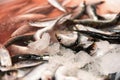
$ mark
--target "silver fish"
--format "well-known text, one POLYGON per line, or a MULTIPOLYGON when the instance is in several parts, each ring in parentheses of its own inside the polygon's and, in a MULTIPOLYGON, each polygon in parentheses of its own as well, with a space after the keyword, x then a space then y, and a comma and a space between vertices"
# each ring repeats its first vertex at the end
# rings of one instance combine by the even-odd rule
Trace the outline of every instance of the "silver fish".
POLYGON ((3 71, 7 71, 19 69, 32 67, 39 65, 46 62, 47 61, 43 61, 33 62, 35 61, 31 62, 28 61, 24 62, 18 63, 10 67, 0 67, 0 70, 3 71))
POLYGON ((58 0, 48 0, 48 1, 51 5, 55 7, 61 11, 66 12, 65 8, 59 4, 61 3, 58 2, 58 0))
POLYGON ((60 43, 66 46, 70 46, 75 43, 78 37, 77 33, 75 32, 68 34, 56 34, 56 37, 60 43))
POLYGON ((0 60, 1 66, 3 66, 7 67, 12 66, 11 58, 9 53, 8 50, 3 47, 1 47, 0 50, 0 60))
POLYGON ((57 21, 55 18, 54 20, 50 20, 44 21, 39 22, 29 23, 30 26, 39 27, 43 27, 54 26, 57 21))

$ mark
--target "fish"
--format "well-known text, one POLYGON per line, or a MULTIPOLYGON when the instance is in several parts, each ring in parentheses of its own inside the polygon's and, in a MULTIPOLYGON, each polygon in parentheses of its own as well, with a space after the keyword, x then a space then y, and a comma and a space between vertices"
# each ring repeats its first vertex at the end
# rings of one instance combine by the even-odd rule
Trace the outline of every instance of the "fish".
POLYGON ((26 54, 31 52, 32 53, 29 48, 28 46, 24 46, 13 44, 11 45, 7 48, 12 56, 18 54, 26 54))
POLYGON ((90 31, 78 30, 74 30, 77 31, 79 33, 92 37, 96 39, 105 40, 109 41, 111 43, 118 43, 119 45, 120 39, 120 35, 109 35, 96 32, 90 31))
POLYGON ((120 24, 119 20, 120 22, 120 13, 118 13, 114 19, 110 20, 97 20, 97 21, 90 19, 85 19, 81 20, 75 19, 77 20, 68 19, 64 24, 69 26, 70 25, 74 25, 79 24, 92 27, 99 29, 107 28, 108 27, 112 27, 116 25, 119 25, 120 24))
POLYGON ((9 71, 19 69, 27 68, 34 67, 41 64, 48 62, 46 61, 35 61, 37 62, 33 61, 21 61, 23 62, 19 62, 10 67, 0 67, 0 70, 3 71, 9 71))
POLYGON ((97 14, 96 9, 97 6, 103 4, 104 2, 105 1, 101 1, 94 3, 90 4, 86 4, 86 15, 87 13, 91 20, 92 19, 96 21, 99 19, 103 19, 103 20, 105 19, 101 16, 97 14))
POLYGON ((8 67, 12 66, 11 56, 10 56, 9 52, 4 46, 0 44, 0 66, 8 67))
POLYGON ((56 34, 56 37, 58 41, 63 47, 71 49, 77 53, 78 52, 82 50, 88 53, 89 55, 91 48, 92 50, 93 46, 92 44, 93 44, 92 40, 91 42, 85 40, 89 39, 83 36, 78 33, 72 32, 74 33, 71 33, 67 34, 69 33, 63 34, 58 34, 60 33, 56 34), (70 36, 71 35, 73 36, 70 36))
POLYGON ((25 11, 24 14, 33 13, 35 13, 46 14, 50 13, 51 10, 52 12, 53 7, 51 5, 41 6, 42 5, 33 7, 32 8, 25 11))
POLYGON ((83 49, 81 46, 77 46, 79 45, 79 34, 78 34, 75 32, 74 32, 70 34, 56 34, 56 37, 59 43, 63 46, 67 48, 69 48, 77 52, 83 49))
POLYGON ((25 40, 26 41, 29 43, 29 40, 34 41, 33 35, 31 34, 29 35, 21 35, 13 37, 9 39, 3 44, 6 48, 10 46, 12 44, 16 44, 14 43, 20 44, 18 43, 22 44, 19 42, 23 41, 23 43, 22 43, 24 46, 29 45, 24 43, 25 40))
POLYGON ((67 34, 69 35, 63 34, 56 34, 56 37, 59 42, 63 47, 71 49, 77 53, 78 52, 82 50, 88 52, 88 49, 83 47, 81 40, 80 41, 81 36, 78 34, 67 34), (68 36, 70 35, 74 35, 72 37, 68 36))
POLYGON ((12 37, 23 35, 26 33, 30 32, 31 31, 36 31, 37 29, 37 28, 29 26, 28 24, 24 24, 21 26, 12 33, 11 36, 12 37))
POLYGON ((56 8, 63 12, 66 12, 66 9, 57 1, 59 0, 48 0, 49 3, 56 8))
POLYGON ((96 13, 96 6, 104 3, 104 1, 100 1, 96 3, 88 4, 86 4, 86 1, 82 1, 84 2, 80 3, 80 5, 78 5, 78 7, 73 11, 73 15, 71 19, 80 19, 82 16, 87 15, 91 18, 90 19, 96 20, 100 19, 105 20, 105 18, 101 16, 96 13))
MULTIPOLYGON (((27 61, 25 60, 32 61, 43 61, 41 60, 45 61, 45 59, 47 59, 47 56, 41 56, 33 54, 18 54, 16 55, 11 57, 12 61, 13 65, 14 64, 21 61, 27 61)), ((48 57, 49 57, 49 56, 48 55, 48 57)), ((47 61, 48 60, 46 60, 46 61, 47 61)))
POLYGON ((29 2, 27 3, 27 5, 24 6, 22 7, 20 7, 21 9, 18 10, 18 11, 16 12, 16 14, 24 14, 24 12, 32 8, 31 8, 36 6, 36 4, 29 4, 29 2), (29 4, 29 5, 28 4, 29 4), (23 7, 24 7, 24 8, 23 7))
POLYGON ((4 67, 0 66, 0 70, 5 72, 6 71, 10 71, 18 69, 23 69, 24 68, 37 66, 37 65, 48 62, 49 56, 41 56, 33 54, 18 54, 16 55, 11 57, 12 62, 12 66, 6 67, 4 67))
MULTIPOLYGON (((80 25, 75 25, 75 27, 73 27, 73 30, 80 30, 91 31, 100 33, 105 34, 112 35, 114 32, 108 30, 104 30, 98 29, 92 27, 80 25)), ((113 29, 112 28, 112 30, 113 30, 113 29)))
POLYGON ((34 23, 30 23, 31 26, 42 27, 44 27, 42 29, 38 29, 34 35, 34 39, 36 40, 40 40, 40 38, 43 33, 54 29, 57 24, 63 24, 67 19, 67 18, 71 17, 71 14, 65 15, 67 14, 63 15, 62 15, 58 17, 57 18, 50 21, 38 22, 34 23))
POLYGON ((44 28, 50 26, 54 26, 56 24, 57 20, 55 19, 50 19, 52 20, 48 20, 39 22, 30 23, 32 22, 29 23, 30 26, 39 27, 39 28, 42 27, 44 28))
POLYGON ((33 21, 46 18, 47 16, 43 14, 31 13, 27 14, 24 14, 13 17, 12 20, 15 20, 15 22, 26 21, 24 20, 28 21, 27 20, 31 21, 29 20, 33 21))
POLYGON ((70 34, 58 34, 60 33, 56 34, 56 36, 57 40, 63 45, 67 47, 67 46, 70 47, 76 45, 77 45, 78 40, 79 39, 77 34, 76 36, 76 34, 78 33, 74 32, 70 34))
POLYGON ((34 33, 34 38, 35 40, 39 40, 42 34, 47 31, 52 30, 58 20, 57 18, 56 20, 45 22, 41 23, 43 22, 39 23, 36 24, 36 23, 30 25, 35 26, 43 26, 45 28, 37 30, 35 34, 34 33))
POLYGON ((73 12, 71 19, 78 19, 82 17, 86 12, 86 5, 84 1, 82 4, 81 2, 79 6, 78 4, 78 6, 73 12))

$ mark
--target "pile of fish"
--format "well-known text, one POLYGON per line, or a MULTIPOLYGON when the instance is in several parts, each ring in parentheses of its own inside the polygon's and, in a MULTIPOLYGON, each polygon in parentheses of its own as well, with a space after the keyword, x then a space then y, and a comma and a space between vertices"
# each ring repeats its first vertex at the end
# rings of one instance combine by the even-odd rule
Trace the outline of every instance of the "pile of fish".
MULTIPOLYGON (((97 6, 105 3, 106 2, 102 1, 95 3, 90 4, 86 4, 86 2, 80 3, 80 5, 72 7, 72 12, 67 11, 64 6, 65 2, 61 5, 57 0, 48 0, 49 4, 61 11, 65 13, 64 14, 57 17, 56 18, 44 19, 37 22, 30 22, 27 24, 19 28, 15 31, 12 33, 11 38, 6 41, 3 45, 0 45, 0 80, 120 80, 120 63, 119 65, 120 57, 120 44, 120 13, 114 14, 110 14, 100 15, 96 13, 97 6), (27 31, 31 30, 35 28, 34 32, 23 34, 27 31)), ((31 12, 39 9, 33 9, 35 10, 31 10, 28 12, 31 12)), ((19 18, 23 17, 27 17, 25 15, 23 16, 19 16, 19 18)), ((28 17, 31 15, 27 16, 28 17)))

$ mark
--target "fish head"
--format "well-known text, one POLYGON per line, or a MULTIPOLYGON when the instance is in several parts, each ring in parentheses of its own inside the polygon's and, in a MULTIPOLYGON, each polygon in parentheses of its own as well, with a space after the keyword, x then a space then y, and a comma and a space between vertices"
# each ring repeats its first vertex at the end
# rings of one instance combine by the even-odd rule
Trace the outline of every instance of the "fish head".
POLYGON ((70 46, 70 45, 75 43, 78 37, 77 33, 76 32, 72 32, 70 33, 62 34, 60 33, 56 34, 56 39, 57 37, 58 43, 59 41, 61 45, 62 44, 66 46, 70 46))

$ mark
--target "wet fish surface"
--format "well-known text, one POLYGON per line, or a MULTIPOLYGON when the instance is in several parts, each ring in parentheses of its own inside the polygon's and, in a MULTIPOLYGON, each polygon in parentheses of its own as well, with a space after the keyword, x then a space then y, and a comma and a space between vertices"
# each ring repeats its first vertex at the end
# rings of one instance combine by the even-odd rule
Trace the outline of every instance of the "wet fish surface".
POLYGON ((1 37, 0 41, 6 41, 2 43, 4 44, 0 44, 0 80, 120 80, 120 66, 119 64, 120 58, 119 52, 120 54, 120 13, 116 12, 107 10, 108 14, 106 13, 102 14, 100 10, 102 6, 107 5, 109 1, 92 1, 84 0, 86 1, 76 0, 37 0, 11 0, 9 1, 3 1, 6 3, 0 3, 0 11, 1 15, 0 16, 1 37), (1 35, 2 33, 5 35, 1 35), (1 39, 4 38, 5 40, 1 39))
POLYGON ((112 20, 99 20, 97 21, 89 19, 81 20, 68 20, 64 23, 67 25, 71 25, 80 24, 87 26, 90 26, 96 28, 104 28, 112 26, 119 25, 120 24, 119 20, 120 22, 120 13, 112 20))
POLYGON ((89 31, 84 31, 80 30, 82 31, 77 30, 76 31, 89 36, 95 38, 103 40, 107 40, 107 41, 119 43, 120 39, 120 35, 111 35, 103 34, 95 32, 89 31))

